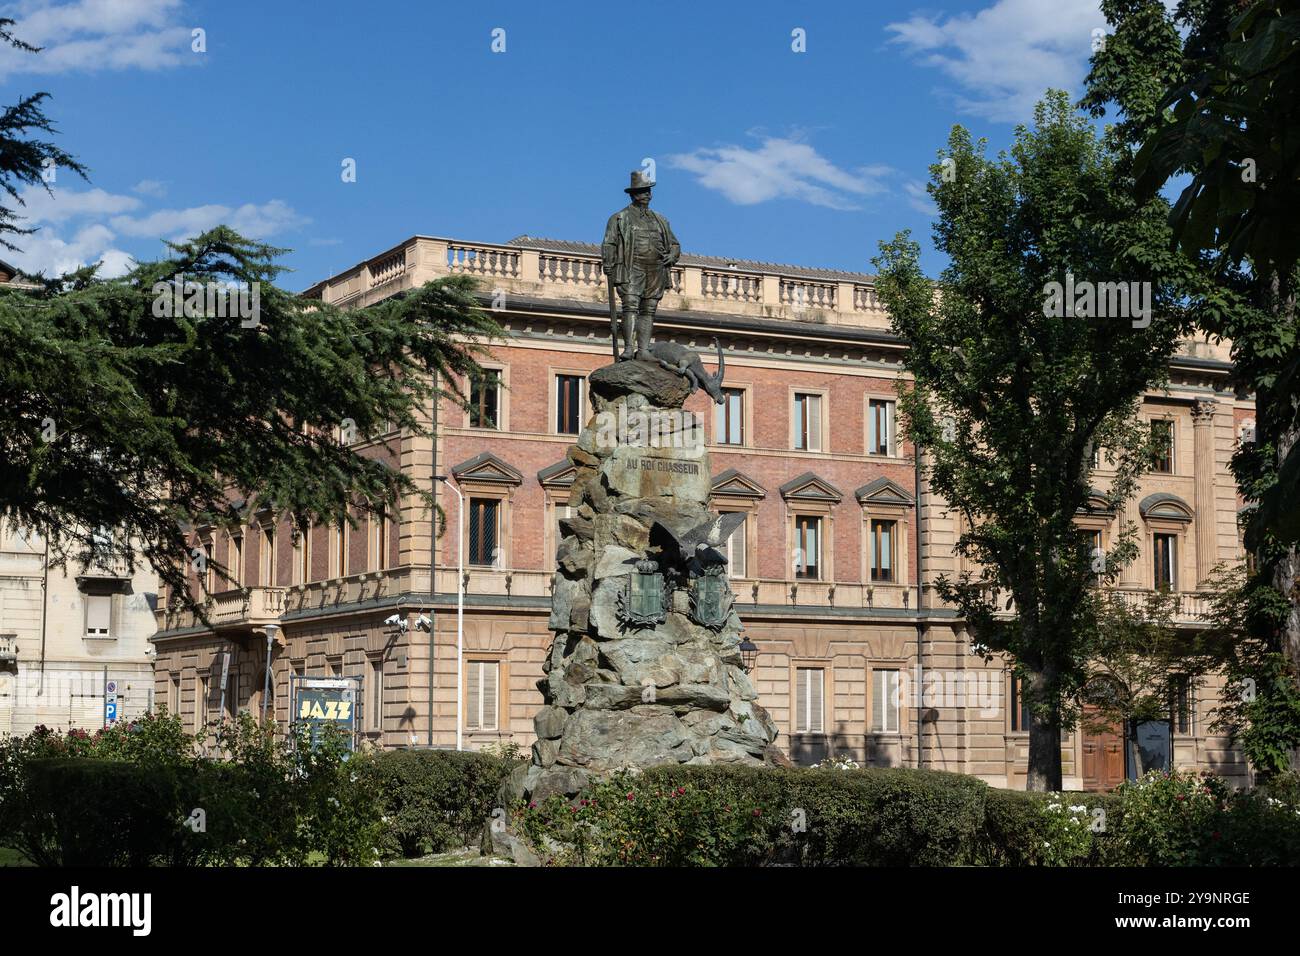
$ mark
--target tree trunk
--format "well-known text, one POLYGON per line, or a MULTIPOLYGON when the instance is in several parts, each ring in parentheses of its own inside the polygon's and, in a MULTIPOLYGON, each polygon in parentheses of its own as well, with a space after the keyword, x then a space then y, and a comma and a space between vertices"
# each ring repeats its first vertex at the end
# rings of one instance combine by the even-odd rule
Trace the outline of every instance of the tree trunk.
POLYGON ((1037 705, 1031 706, 1029 733, 1028 769, 1026 787, 1027 791, 1046 792, 1060 791, 1062 784, 1062 767, 1060 737, 1060 702, 1040 691, 1048 681, 1047 673, 1032 673, 1030 683, 1031 700, 1038 701, 1047 699, 1050 707, 1041 714, 1037 705))

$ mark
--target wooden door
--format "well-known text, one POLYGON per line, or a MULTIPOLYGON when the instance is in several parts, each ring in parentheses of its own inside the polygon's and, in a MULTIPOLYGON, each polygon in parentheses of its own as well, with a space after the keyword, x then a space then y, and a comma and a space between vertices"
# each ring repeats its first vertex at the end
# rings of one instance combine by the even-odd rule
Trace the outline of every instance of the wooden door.
MULTIPOLYGON (((1084 791, 1108 791, 1118 786, 1125 778, 1123 736, 1118 727, 1113 725, 1102 733, 1090 733, 1085 729, 1080 729, 1082 756, 1081 760, 1082 784, 1084 791)), ((1090 708, 1085 708, 1085 721, 1089 715, 1090 708)))

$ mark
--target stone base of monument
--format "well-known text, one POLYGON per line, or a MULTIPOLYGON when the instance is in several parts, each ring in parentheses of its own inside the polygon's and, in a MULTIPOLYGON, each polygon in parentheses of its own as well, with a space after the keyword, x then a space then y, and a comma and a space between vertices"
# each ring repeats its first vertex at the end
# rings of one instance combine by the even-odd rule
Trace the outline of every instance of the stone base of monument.
POLYGON ((720 548, 734 524, 708 510, 712 477, 701 423, 681 408, 690 391, 686 378, 653 362, 624 361, 596 370, 589 379, 593 416, 567 455, 576 469, 568 518, 562 520, 549 626, 555 634, 538 685, 545 703, 535 718, 536 738, 530 765, 522 766, 503 788, 502 799, 541 801, 554 794, 573 796, 596 776, 623 769, 669 765, 789 763, 774 744, 778 732, 741 665, 741 629, 720 548))

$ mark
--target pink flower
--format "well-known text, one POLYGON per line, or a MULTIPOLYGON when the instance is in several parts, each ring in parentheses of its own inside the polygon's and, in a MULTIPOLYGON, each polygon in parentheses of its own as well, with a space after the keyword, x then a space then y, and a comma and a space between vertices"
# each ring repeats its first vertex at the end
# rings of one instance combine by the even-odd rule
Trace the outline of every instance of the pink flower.
POLYGON ((529 809, 536 809, 537 805, 536 802, 530 802, 529 805, 529 809))

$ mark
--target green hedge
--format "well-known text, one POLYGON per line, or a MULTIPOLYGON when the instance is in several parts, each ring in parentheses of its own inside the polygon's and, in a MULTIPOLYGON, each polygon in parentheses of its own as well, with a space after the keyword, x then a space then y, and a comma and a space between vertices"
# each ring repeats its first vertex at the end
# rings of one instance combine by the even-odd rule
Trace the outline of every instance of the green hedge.
POLYGON ((186 860, 185 841, 181 825, 186 781, 170 769, 95 758, 76 757, 35 760, 29 765, 21 850, 38 866, 142 866, 161 861, 186 860))
MULTIPOLYGON (((630 864, 682 865, 683 860, 722 865, 782 863, 816 866, 919 866, 967 864, 976 861, 983 826, 986 785, 975 778, 946 772, 893 769, 855 770, 680 766, 654 768, 601 789, 597 803, 580 800, 574 809, 557 799, 521 811, 522 828, 543 857, 549 845, 573 836, 572 814, 588 826, 585 833, 617 833, 621 846, 617 859, 630 864), (739 811, 753 815, 739 838, 731 815, 739 811), (664 831, 694 846, 658 845, 664 831), (691 811, 684 821, 675 804, 688 801, 691 811), (627 789, 622 801, 609 798, 609 790, 627 789), (717 842, 701 834, 724 833, 728 838, 717 842), (713 816, 707 827, 700 824, 701 815, 713 816), (633 815, 627 805, 646 809, 633 815), (695 846, 709 843, 697 854, 695 846)), ((580 863, 604 860, 598 851, 580 863)))
POLYGON ((399 854, 408 857, 469 845, 476 841, 495 807, 497 790, 516 764, 512 759, 479 753, 435 750, 398 750, 375 754, 367 770, 374 776, 382 800, 385 840, 382 849, 389 855, 399 854))

